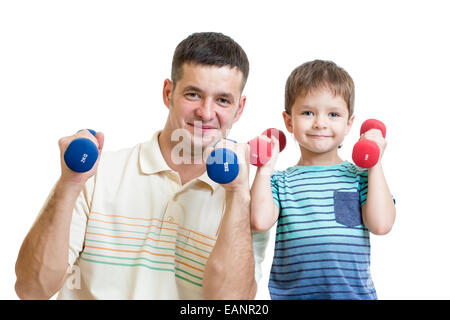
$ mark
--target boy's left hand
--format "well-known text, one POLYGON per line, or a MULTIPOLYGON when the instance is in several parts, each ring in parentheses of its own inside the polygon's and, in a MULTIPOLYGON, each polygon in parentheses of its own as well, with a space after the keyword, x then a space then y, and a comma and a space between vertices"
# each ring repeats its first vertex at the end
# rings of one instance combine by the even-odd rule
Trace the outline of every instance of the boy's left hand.
POLYGON ((379 146, 380 150, 380 156, 378 162, 379 163, 380 162, 385 150, 387 143, 380 130, 378 129, 370 129, 361 135, 360 140, 365 140, 365 139, 373 141, 379 146))

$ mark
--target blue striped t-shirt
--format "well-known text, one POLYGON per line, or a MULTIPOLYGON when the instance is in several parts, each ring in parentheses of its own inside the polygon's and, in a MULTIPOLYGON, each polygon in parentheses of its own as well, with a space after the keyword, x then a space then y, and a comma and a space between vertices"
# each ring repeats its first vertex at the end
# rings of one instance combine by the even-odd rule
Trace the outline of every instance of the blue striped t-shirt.
POLYGON ((370 274, 370 249, 369 232, 362 222, 361 207, 366 202, 367 190, 368 172, 344 160, 342 163, 328 166, 293 166, 282 172, 276 171, 272 176, 271 181, 273 198, 280 210, 277 226, 274 257, 269 282, 269 290, 272 299, 378 299, 370 274))

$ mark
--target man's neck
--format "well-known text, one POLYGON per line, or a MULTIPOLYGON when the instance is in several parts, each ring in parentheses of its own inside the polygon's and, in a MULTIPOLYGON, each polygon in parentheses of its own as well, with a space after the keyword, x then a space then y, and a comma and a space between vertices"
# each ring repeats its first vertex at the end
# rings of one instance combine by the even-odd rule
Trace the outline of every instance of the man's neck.
POLYGON ((182 161, 174 162, 172 158, 172 152, 175 145, 170 139, 170 135, 167 131, 163 130, 158 137, 158 141, 161 151, 163 157, 167 164, 170 168, 178 173, 181 179, 181 182, 183 185, 187 182, 200 176, 205 172, 206 168, 205 162, 203 160, 203 154, 196 157, 189 155, 183 155, 181 150, 181 154, 177 155, 179 159, 189 160, 187 161, 182 161))

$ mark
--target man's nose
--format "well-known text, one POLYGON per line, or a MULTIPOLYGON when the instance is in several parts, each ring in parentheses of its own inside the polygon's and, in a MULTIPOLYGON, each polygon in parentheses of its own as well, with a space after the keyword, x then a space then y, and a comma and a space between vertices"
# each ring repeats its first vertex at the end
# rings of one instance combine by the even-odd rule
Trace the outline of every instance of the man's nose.
POLYGON ((208 121, 214 118, 215 114, 215 105, 213 99, 207 98, 205 99, 204 99, 200 105, 196 110, 196 115, 203 121, 208 121))

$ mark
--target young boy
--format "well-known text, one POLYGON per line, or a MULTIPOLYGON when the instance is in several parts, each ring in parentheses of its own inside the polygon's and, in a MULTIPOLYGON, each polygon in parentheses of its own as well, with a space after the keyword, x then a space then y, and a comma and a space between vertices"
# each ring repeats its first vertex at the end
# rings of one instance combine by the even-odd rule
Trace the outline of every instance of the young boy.
POLYGON ((362 169, 347 161, 343 161, 338 154, 338 149, 351 128, 354 118, 354 83, 346 71, 329 61, 314 60, 301 65, 292 72, 286 84, 284 120, 287 130, 293 134, 300 147, 301 157, 297 164, 283 171, 272 173, 278 154, 278 140, 272 138, 275 147, 271 160, 265 166, 258 168, 251 191, 251 224, 254 231, 267 231, 278 221, 274 256, 269 283, 271 299, 378 299, 370 274, 370 251, 369 232, 379 235, 389 233, 395 220, 395 207, 380 162, 387 143, 378 129, 369 130, 360 138, 374 140, 380 148, 380 158, 375 166, 367 170, 362 169))

